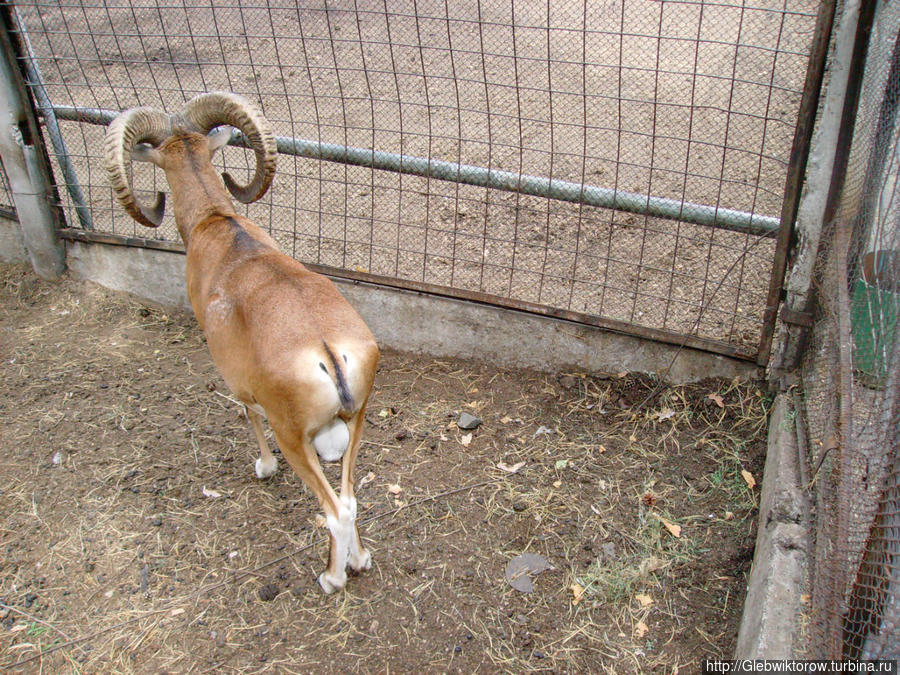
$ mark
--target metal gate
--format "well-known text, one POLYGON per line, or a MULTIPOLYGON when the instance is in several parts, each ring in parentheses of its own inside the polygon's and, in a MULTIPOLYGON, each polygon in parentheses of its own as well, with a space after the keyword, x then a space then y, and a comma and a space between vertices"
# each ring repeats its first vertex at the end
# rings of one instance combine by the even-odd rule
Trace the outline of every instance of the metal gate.
MULTIPOLYGON (((217 0, 44 2, 39 0, 4 3, 20 67, 38 109, 67 221, 65 237, 179 249, 173 222, 152 233, 139 228, 115 204, 100 163, 104 126, 118 111, 140 104, 173 111, 197 92, 230 89, 259 102, 275 129, 282 154, 273 190, 245 211, 299 260, 331 274, 516 308, 766 363, 834 3, 813 1, 581 0, 547 3, 509 0, 378 2, 242 3, 217 0)), ((229 146, 219 162, 237 177, 252 166, 245 149, 229 146)), ((164 175, 145 165, 134 168, 137 191, 164 189, 164 175)))

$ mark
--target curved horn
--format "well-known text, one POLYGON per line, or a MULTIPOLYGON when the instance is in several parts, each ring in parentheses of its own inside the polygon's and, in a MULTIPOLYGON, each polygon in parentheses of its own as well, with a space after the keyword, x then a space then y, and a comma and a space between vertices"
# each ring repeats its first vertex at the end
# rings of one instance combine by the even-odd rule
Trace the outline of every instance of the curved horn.
POLYGON ((207 133, 214 127, 226 124, 238 128, 247 138, 256 156, 256 167, 254 177, 247 186, 238 185, 227 172, 222 174, 225 185, 234 197, 243 203, 250 203, 262 197, 269 187, 274 176, 277 156, 277 150, 275 138, 268 123, 256 106, 241 96, 228 92, 210 92, 196 97, 187 102, 182 115, 191 124, 207 133))
POLYGON ((140 107, 127 110, 114 119, 109 125, 105 140, 105 164, 110 183, 120 204, 136 221, 148 227, 158 227, 162 221, 165 205, 165 194, 159 191, 152 207, 140 203, 135 196, 126 169, 126 164, 131 161, 131 154, 136 145, 145 142, 157 147, 170 133, 168 116, 151 108, 140 107))

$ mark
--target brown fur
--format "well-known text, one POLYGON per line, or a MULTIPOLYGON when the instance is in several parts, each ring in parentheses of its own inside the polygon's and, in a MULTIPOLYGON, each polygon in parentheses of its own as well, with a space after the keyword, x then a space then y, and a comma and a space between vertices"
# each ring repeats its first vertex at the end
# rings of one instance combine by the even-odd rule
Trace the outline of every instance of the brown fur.
MULTIPOLYGON (((275 463, 265 440, 255 406, 260 406, 265 412, 285 459, 316 495, 326 515, 344 523, 354 492, 354 469, 367 401, 373 384, 379 353, 373 336, 361 318, 326 277, 310 271, 300 263, 280 252, 274 240, 258 226, 236 213, 223 184, 209 160, 217 148, 202 134, 180 132, 143 156, 164 169, 171 189, 176 223, 187 250, 187 290, 195 315, 207 338, 212 357, 229 387, 245 406, 259 441, 262 461, 275 463), (340 499, 327 482, 312 441, 317 431, 337 416, 347 421, 351 440, 343 459, 340 499), (335 392, 340 383, 346 386, 353 408, 345 410, 335 392)), ((337 542, 333 529, 330 562, 322 586, 328 591, 340 588, 347 577, 343 566, 366 567, 369 559, 353 522, 351 542, 337 542)))

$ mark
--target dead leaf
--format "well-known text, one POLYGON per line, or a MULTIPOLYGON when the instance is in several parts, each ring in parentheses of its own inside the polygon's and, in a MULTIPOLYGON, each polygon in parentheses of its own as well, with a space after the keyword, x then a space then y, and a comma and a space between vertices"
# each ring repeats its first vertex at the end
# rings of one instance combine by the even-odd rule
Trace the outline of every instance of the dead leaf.
POLYGON ((557 480, 552 483, 553 487, 557 488, 561 487, 562 483, 562 481, 561 480, 557 480))
POLYGON ((182 608, 176 608, 171 610, 170 615, 171 617, 177 616, 184 613, 186 609, 182 608))
POLYGON ((635 598, 642 607, 647 607, 653 603, 653 599, 650 595, 641 593, 642 594, 636 594, 635 598))
POLYGON ((606 452, 606 450, 605 446, 601 444, 601 445, 598 446, 598 450, 600 454, 602 454, 606 452))
POLYGON ((505 416, 500 419, 501 424, 507 424, 511 422, 512 418, 508 416, 505 416))
POLYGON ((726 511, 724 516, 725 520, 732 520, 734 517, 734 513, 729 511, 726 511))
POLYGON ((680 538, 682 529, 680 525, 673 523, 670 521, 657 514, 653 514, 665 527, 675 538, 680 538))
POLYGON ((565 469, 568 465, 568 459, 561 459, 556 461, 555 466, 556 469, 559 470, 565 469))
POLYGON ((720 408, 724 408, 724 400, 719 394, 715 393, 711 393, 706 397, 710 400, 716 403, 720 408))
POLYGON ((514 474, 518 472, 526 463, 523 461, 510 466, 501 461, 497 465, 498 468, 508 473, 514 474))
POLYGON ((752 490, 756 486, 756 481, 753 475, 748 471, 742 468, 741 474, 748 486, 748 488, 752 490))
POLYGON ((572 604, 576 606, 581 602, 584 592, 584 587, 577 583, 574 583, 569 587, 573 594, 572 604))
POLYGON ((360 480, 359 485, 360 488, 374 480, 376 476, 375 476, 374 472, 370 471, 367 475, 360 480))
POLYGON ((207 497, 214 498, 221 498, 222 494, 214 490, 206 488, 204 485, 202 488, 202 494, 207 497))
POLYGON ((473 436, 472 433, 467 433, 469 434, 465 434, 460 438, 460 442, 464 447, 468 447, 470 445, 473 436))
POLYGON ((659 421, 664 421, 671 418, 675 416, 675 411, 669 408, 666 408, 657 412, 656 416, 659 421))
POLYGON ((393 484, 388 487, 388 490, 391 494, 398 495, 403 491, 403 488, 398 484, 393 484))
POLYGON ((532 580, 532 576, 536 576, 543 571, 552 568, 546 558, 538 554, 530 553, 523 553, 510 560, 506 567, 505 576, 509 584, 515 589, 524 593, 530 593, 534 591, 532 580))
POLYGON ((643 621, 639 621, 636 625, 634 631, 634 635, 638 638, 642 638, 649 632, 649 628, 643 621))

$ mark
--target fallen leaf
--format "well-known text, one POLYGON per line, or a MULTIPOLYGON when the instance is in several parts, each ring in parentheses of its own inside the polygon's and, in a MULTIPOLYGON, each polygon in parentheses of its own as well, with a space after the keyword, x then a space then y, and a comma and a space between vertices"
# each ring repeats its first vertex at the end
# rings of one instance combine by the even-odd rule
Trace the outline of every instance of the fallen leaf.
POLYGON ((220 498, 222 495, 218 492, 214 490, 206 488, 204 485, 202 488, 202 494, 207 497, 214 498, 220 498))
POLYGON ((641 561, 640 568, 640 572, 642 576, 649 574, 664 568, 668 565, 667 561, 656 557, 651 556, 641 561))
POLYGON ((512 418, 508 416, 505 416, 500 419, 501 424, 507 424, 511 422, 512 418))
POLYGON ((557 488, 561 487, 562 483, 562 481, 561 480, 557 480, 552 483, 553 487, 557 488))
POLYGON ((472 433, 467 433, 469 434, 465 434, 460 438, 460 442, 464 447, 468 447, 470 445, 473 436, 472 433))
POLYGON ((657 514, 653 514, 666 528, 675 538, 680 538, 682 529, 680 525, 674 523, 662 517, 657 514))
POLYGON ((756 486, 756 481, 752 474, 748 471, 742 468, 741 474, 748 486, 748 488, 752 490, 756 486))
POLYGON ((501 461, 497 465, 498 468, 506 472, 513 474, 518 472, 526 463, 523 461, 510 466, 501 461))
POLYGON ((635 598, 639 603, 643 607, 647 607, 653 603, 652 597, 650 595, 641 593, 643 594, 636 594, 635 598))
POLYGON ((716 403, 720 408, 724 408, 724 400, 719 394, 715 393, 711 393, 706 397, 710 400, 716 403))
POLYGON ((573 594, 572 604, 577 606, 582 599, 584 592, 584 587, 577 583, 574 583, 569 587, 573 594))
POLYGON ((553 429, 542 425, 533 433, 533 438, 543 435, 549 435, 554 433, 553 429))
POLYGON ((403 488, 398 484, 393 484, 388 487, 388 491, 392 494, 395 495, 399 495, 403 490, 403 488))
POLYGON ((367 475, 360 480, 359 485, 360 488, 374 480, 376 476, 375 476, 374 472, 370 471, 367 475))
POLYGON ((605 446, 601 444, 601 445, 598 446, 598 452, 602 454, 606 452, 606 450, 605 446))
POLYGON ((732 520, 734 517, 734 513, 729 511, 726 511, 724 516, 725 520, 732 520))
POLYGON ((657 412, 656 416, 659 421, 663 421, 671 418, 675 416, 675 412, 670 408, 666 408, 657 412))
POLYGON ((184 613, 185 612, 184 608, 176 608, 171 610, 170 615, 171 616, 177 616, 184 613))
POLYGON ((538 554, 530 553, 523 553, 510 560, 506 567, 505 576, 508 582, 514 589, 524 593, 529 593, 533 592, 532 576, 536 576, 543 571, 552 568, 546 558, 538 554))
POLYGON ((639 621, 636 625, 634 631, 634 635, 639 638, 643 638, 649 631, 648 627, 643 621, 639 621))
POLYGON ((569 460, 566 459, 556 460, 555 467, 557 470, 561 470, 566 468, 569 460))

